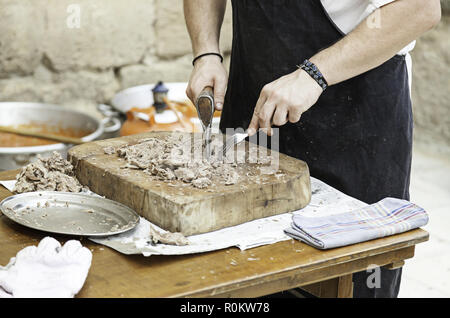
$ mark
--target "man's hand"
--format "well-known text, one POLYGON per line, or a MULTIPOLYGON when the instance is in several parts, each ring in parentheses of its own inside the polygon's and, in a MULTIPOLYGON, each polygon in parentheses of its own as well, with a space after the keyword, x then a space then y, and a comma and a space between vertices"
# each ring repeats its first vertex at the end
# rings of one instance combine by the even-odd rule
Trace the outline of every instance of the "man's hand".
POLYGON ((213 87, 215 106, 217 110, 221 110, 223 105, 227 85, 228 77, 226 70, 221 62, 219 57, 210 55, 212 56, 205 56, 199 59, 195 63, 195 65, 190 77, 186 93, 190 100, 195 104, 198 96, 205 87, 209 86, 213 87))
POLYGON ((259 129, 264 130, 270 137, 272 134, 271 125, 281 126, 289 122, 294 123, 299 121, 302 114, 315 104, 323 90, 305 71, 299 69, 264 86, 257 101, 252 119, 248 128, 249 135, 253 135, 259 129))

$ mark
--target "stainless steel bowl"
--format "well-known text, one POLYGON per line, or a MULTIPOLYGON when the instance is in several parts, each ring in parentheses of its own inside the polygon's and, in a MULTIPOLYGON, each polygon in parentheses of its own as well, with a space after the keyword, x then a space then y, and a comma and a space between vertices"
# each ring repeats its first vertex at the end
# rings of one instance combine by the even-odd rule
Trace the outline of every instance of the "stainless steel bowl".
MULTIPOLYGON (((92 133, 82 138, 83 141, 91 141, 97 139, 101 139, 105 135, 111 134, 114 130, 118 131, 121 124, 116 122, 106 128, 107 122, 111 122, 112 118, 106 118, 99 120, 87 114, 80 112, 64 108, 60 106, 49 104, 21 102, 2 102, 0 105, 0 126, 10 126, 28 124, 44 124, 50 126, 57 126, 63 128, 92 131, 92 133)), ((51 154, 54 150, 66 157, 67 151, 72 145, 59 143, 49 145, 22 147, 0 147, 0 171, 3 170, 17 169, 35 160, 38 154, 44 156, 51 154)))

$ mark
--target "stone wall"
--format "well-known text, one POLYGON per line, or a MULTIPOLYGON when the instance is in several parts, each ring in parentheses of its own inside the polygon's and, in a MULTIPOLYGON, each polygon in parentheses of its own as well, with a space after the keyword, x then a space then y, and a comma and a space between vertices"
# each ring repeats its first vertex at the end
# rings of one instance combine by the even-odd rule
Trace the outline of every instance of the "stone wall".
POLYGON ((417 41, 416 48, 412 51, 413 69, 412 97, 415 125, 415 138, 416 144, 426 148, 430 151, 450 155, 450 99, 449 95, 450 87, 450 0, 441 1, 443 9, 443 13, 441 21, 435 28, 427 33, 417 41))
MULTIPOLYGON (((36 101, 62 104, 94 112, 96 103, 107 102, 120 90, 135 85, 151 83, 161 80, 168 81, 187 81, 191 70, 191 47, 183 16, 182 0, 0 0, 0 101, 36 101)), ((441 24, 419 40, 413 54, 414 67, 413 96, 417 141, 427 145, 435 145, 434 149, 445 151, 450 150, 450 104, 448 96, 450 68, 449 43, 448 39, 450 24, 450 0, 443 0, 444 15, 441 24)), ((221 48, 226 57, 224 62, 228 65, 231 46, 231 24, 230 3, 226 15, 221 37, 221 48)))
MULTIPOLYGON (((86 104, 86 110, 96 103, 107 102, 120 90, 135 85, 151 83, 161 80, 168 82, 177 81, 187 81, 192 68, 191 45, 184 21, 182 0, 0 0, 0 101, 33 101, 55 103, 81 107, 86 104)), ((228 63, 231 46, 231 16, 228 8, 221 36, 221 48, 228 63)))

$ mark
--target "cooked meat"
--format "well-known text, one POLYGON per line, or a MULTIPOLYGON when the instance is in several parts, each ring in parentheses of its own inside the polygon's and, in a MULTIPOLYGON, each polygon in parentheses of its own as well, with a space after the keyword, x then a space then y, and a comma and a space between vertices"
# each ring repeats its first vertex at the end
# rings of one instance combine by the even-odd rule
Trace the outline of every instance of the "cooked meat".
POLYGON ((83 190, 83 187, 76 178, 73 173, 73 166, 67 161, 57 152, 53 152, 52 156, 45 158, 38 156, 38 160, 23 167, 20 173, 16 176, 17 182, 12 192, 19 193, 38 191, 52 191, 75 192, 79 192, 83 190))

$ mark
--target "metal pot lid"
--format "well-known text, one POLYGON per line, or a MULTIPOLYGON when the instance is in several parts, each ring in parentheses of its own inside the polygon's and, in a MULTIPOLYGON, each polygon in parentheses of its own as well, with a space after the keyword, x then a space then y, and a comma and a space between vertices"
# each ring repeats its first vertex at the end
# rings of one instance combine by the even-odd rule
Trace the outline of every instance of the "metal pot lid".
POLYGON ((86 193, 55 192, 53 191, 41 191, 39 192, 31 192, 14 195, 3 200, 0 204, 0 209, 5 216, 18 223, 27 227, 43 231, 60 234, 83 236, 107 236, 122 233, 132 229, 139 223, 140 218, 136 212, 123 204, 98 196, 86 193))

